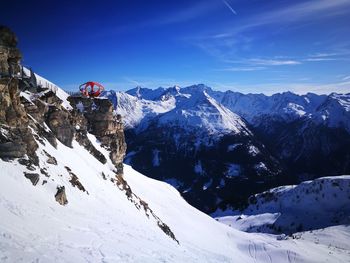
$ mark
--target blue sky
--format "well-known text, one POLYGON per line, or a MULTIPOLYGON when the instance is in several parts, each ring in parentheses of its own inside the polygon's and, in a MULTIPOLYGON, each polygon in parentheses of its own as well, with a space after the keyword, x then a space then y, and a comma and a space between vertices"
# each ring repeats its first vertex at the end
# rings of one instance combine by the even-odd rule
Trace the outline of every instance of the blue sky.
POLYGON ((289 90, 299 93, 314 92, 318 93, 343 92, 350 92, 350 0, 235 0, 169 1, 165 0, 81 1, 22 1, 12 0, 2 4, 2 12, 1 23, 11 27, 19 37, 19 46, 23 53, 23 64, 31 67, 37 72, 65 89, 74 90, 82 83, 89 80, 98 81, 108 89, 125 90, 139 85, 151 88, 172 86, 176 84, 182 86, 203 83, 218 90, 230 89, 246 93, 250 92, 270 94, 289 90))

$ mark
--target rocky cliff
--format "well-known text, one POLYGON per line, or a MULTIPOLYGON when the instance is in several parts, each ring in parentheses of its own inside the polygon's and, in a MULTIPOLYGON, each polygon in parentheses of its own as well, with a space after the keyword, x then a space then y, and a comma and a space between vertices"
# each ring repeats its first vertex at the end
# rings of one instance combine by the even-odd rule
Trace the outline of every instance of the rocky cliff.
POLYGON ((27 80, 31 77, 25 75, 20 64, 21 54, 16 47, 17 41, 16 37, 7 27, 0 27, 0 110, 0 158, 7 160, 20 157, 27 166, 38 165, 38 158, 36 152, 38 148, 38 143, 45 144, 44 137, 53 147, 57 147, 57 140, 70 148, 74 138, 82 145, 96 158, 102 163, 106 163, 106 157, 98 150, 94 146, 87 136, 88 132, 94 134, 104 148, 110 151, 110 157, 116 168, 116 173, 120 176, 123 172, 123 161, 126 150, 126 146, 123 127, 120 116, 114 116, 112 103, 107 99, 96 99, 73 97, 69 99, 71 106, 58 95, 59 89, 36 87, 28 84, 33 82, 27 80))
POLYGON ((16 48, 17 40, 15 36, 8 28, 0 26, 0 158, 18 158, 26 155, 34 162, 38 162, 35 153, 37 148, 37 144, 30 129, 30 119, 25 109, 21 103, 19 88, 20 80, 16 77, 19 72, 19 65, 21 57, 20 51, 16 48))

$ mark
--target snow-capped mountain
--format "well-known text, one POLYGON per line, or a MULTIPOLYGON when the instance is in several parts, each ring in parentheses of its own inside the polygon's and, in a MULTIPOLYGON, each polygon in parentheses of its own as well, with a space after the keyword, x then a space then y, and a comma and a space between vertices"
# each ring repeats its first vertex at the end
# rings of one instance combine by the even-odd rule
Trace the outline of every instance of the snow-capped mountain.
POLYGON ((136 127, 140 130, 147 128, 149 121, 156 116, 162 113, 169 111, 175 107, 175 100, 157 101, 139 99, 140 94, 136 96, 129 95, 128 93, 111 91, 106 91, 108 92, 104 92, 104 96, 108 97, 112 101, 115 106, 116 111, 123 116, 123 120, 126 128, 136 128, 136 127))
POLYGON ((268 96, 261 94, 243 94, 231 91, 221 92, 201 84, 182 88, 177 86, 152 90, 139 87, 130 91, 105 94, 114 102, 116 111, 126 118, 126 134, 129 144, 126 161, 139 171, 155 178, 170 182, 180 191, 190 203, 207 212, 211 212, 221 206, 234 203, 239 206, 249 195, 281 184, 292 183, 327 175, 336 175, 350 172, 350 138, 349 131, 350 115, 349 106, 350 94, 342 94, 318 95, 310 93, 303 95, 297 95, 290 92, 268 96))

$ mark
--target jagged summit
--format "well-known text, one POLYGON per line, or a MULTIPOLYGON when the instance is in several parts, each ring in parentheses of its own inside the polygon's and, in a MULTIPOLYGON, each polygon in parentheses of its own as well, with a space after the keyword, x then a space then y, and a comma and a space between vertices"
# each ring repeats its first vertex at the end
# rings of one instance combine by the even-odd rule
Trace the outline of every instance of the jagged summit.
POLYGON ((125 92, 140 99, 153 100, 157 99, 165 90, 164 88, 160 87, 158 89, 152 90, 154 89, 144 88, 143 88, 139 86, 135 88, 127 91, 125 92))

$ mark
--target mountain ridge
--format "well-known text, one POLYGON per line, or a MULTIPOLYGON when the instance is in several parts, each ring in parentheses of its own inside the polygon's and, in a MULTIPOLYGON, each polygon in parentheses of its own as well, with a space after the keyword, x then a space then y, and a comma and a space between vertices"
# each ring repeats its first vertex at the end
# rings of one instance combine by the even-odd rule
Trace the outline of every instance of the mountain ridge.
POLYGON ((283 184, 294 184, 301 181, 328 175, 346 174, 350 172, 350 94, 340 94, 318 95, 311 92, 301 96, 290 92, 279 93, 269 96, 262 94, 246 94, 230 91, 216 91, 203 84, 181 88, 177 86, 153 90, 140 88, 125 92, 116 92, 112 95, 105 93, 114 103, 115 110, 126 117, 126 133, 129 143, 127 162, 137 170, 154 178, 172 182, 185 196, 190 203, 208 213, 212 212, 222 205, 236 203, 239 207, 249 195, 283 184), (212 200, 219 200, 217 204, 210 205, 208 210, 206 200, 201 204, 196 200, 200 197, 205 200, 206 195, 212 195, 212 200), (242 200, 238 202, 239 186, 246 191, 242 200), (237 196, 223 192, 232 187, 237 191, 237 196), (198 163, 202 163, 201 170, 202 177, 198 178, 198 163), (198 185, 186 182, 185 177, 193 179, 198 185), (116 97, 125 97, 126 101, 117 102, 116 97), (137 112, 137 121, 133 121, 134 112, 137 112), (236 174, 236 177, 226 177, 225 174, 236 174), (136 91, 138 97, 132 96, 136 91), (148 96, 153 100, 144 99, 148 96), (193 196, 189 196, 193 190, 193 196))

